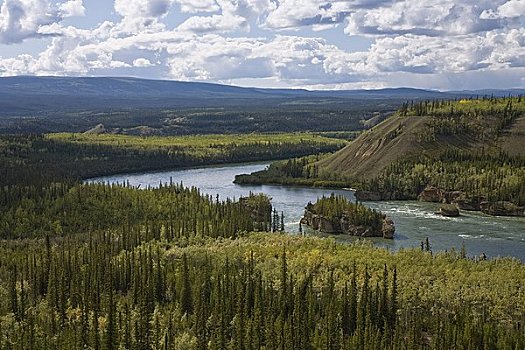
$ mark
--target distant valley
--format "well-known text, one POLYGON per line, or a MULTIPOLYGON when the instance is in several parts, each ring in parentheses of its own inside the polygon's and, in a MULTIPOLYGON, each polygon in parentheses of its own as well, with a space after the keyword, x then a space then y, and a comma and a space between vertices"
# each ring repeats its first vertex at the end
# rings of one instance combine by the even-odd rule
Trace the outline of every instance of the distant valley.
POLYGON ((271 89, 249 88, 203 83, 103 77, 34 77, 21 76, 0 78, 0 133, 15 133, 84 132, 102 125, 105 132, 135 135, 178 135, 220 133, 322 131, 342 131, 366 129, 376 124, 395 111, 406 101, 432 99, 452 99, 464 96, 488 95, 501 96, 521 93, 517 90, 495 90, 444 92, 406 88, 371 90, 325 91, 311 91, 300 89, 271 89))

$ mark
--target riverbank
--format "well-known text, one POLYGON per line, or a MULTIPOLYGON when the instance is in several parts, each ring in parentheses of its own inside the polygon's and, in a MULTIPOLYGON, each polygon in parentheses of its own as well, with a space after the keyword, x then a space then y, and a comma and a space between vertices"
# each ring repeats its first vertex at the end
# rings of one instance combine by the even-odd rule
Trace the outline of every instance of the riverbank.
MULTIPOLYGON (((395 238, 391 240, 380 238, 366 238, 376 245, 395 251, 419 246, 428 237, 434 251, 460 250, 463 245, 470 256, 478 256, 484 254, 490 258, 501 256, 512 256, 525 261, 525 238, 523 234, 525 220, 521 218, 488 216, 480 212, 463 212, 461 217, 455 218, 444 217, 435 213, 439 210, 439 203, 412 201, 382 201, 364 203, 367 207, 380 211, 392 219, 396 226, 395 238)), ((175 183, 182 183, 188 187, 196 187, 204 194, 222 199, 229 198, 239 198, 254 193, 265 193, 271 198, 273 206, 279 213, 284 212, 285 231, 293 235, 299 233, 299 222, 303 216, 306 203, 313 202, 324 196, 329 196, 333 193, 344 196, 354 203, 355 199, 352 191, 330 188, 272 185, 241 185, 232 183, 235 175, 260 171, 268 167, 267 163, 230 166, 218 166, 137 174, 127 174, 103 177, 95 180, 102 182, 111 183, 129 182, 130 186, 158 187, 160 183, 167 183, 171 177, 175 183)), ((304 234, 333 238, 339 242, 347 244, 355 241, 359 238, 346 235, 331 235, 313 231, 304 226, 304 234)))
POLYGON ((351 189, 355 192, 355 196, 357 200, 365 202, 382 201, 409 201, 418 200, 424 202, 448 204, 457 206, 458 210, 474 212, 482 212, 487 215, 496 216, 525 217, 525 207, 509 201, 500 200, 494 201, 489 201, 487 196, 473 195, 461 190, 448 190, 432 186, 427 186, 420 192, 413 195, 407 194, 406 192, 393 190, 386 192, 370 190, 355 189, 354 187, 362 187, 358 181, 344 180, 330 180, 312 177, 308 178, 279 176, 278 167, 276 171, 276 163, 271 163, 270 168, 249 174, 236 175, 234 182, 240 185, 272 185, 295 186, 309 186, 318 188, 337 189, 351 189))

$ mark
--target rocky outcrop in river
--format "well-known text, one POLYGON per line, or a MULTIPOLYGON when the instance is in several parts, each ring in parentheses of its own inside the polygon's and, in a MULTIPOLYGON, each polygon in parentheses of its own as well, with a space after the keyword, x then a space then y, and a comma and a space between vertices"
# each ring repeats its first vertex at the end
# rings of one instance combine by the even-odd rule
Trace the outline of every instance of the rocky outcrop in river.
POLYGON ((395 227, 393 220, 384 216, 381 225, 378 227, 352 224, 349 215, 344 214, 340 217, 328 218, 310 211, 308 207, 305 210, 305 214, 301 220, 301 224, 306 225, 315 230, 330 234, 344 234, 361 237, 381 237, 391 239, 394 237, 395 227))
POLYGON ((438 213, 439 214, 446 217, 457 217, 461 215, 457 206, 453 204, 444 204, 440 206, 438 213))
POLYGON ((525 207, 520 207, 513 203, 506 201, 499 201, 492 203, 486 202, 482 202, 480 206, 481 206, 481 211, 486 214, 496 216, 510 216, 525 217, 525 207))
POLYGON ((359 201, 378 201, 383 200, 383 195, 379 192, 370 191, 357 190, 354 194, 355 198, 359 201))

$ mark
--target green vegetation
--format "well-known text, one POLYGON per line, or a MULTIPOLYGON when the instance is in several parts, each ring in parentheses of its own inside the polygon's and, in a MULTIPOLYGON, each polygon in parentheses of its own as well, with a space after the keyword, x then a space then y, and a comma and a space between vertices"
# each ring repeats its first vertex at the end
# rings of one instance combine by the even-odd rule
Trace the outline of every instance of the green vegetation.
MULTIPOLYGON (((525 294, 523 290, 525 266, 516 259, 475 259, 466 257, 464 251, 433 254, 427 241, 426 249, 391 252, 360 241, 345 246, 332 240, 271 233, 284 225, 265 195, 254 195, 234 201, 201 195, 196 188, 187 189, 171 181, 156 188, 137 189, 124 184, 80 184, 80 178, 114 172, 250 160, 254 157, 296 157, 340 147, 342 142, 304 135, 252 135, 229 141, 226 137, 205 136, 194 138, 147 138, 107 135, 64 134, 47 136, 5 136, 0 139, 0 350, 94 349, 98 350, 197 349, 245 350, 252 349, 404 349, 525 349, 525 294)), ((377 225, 383 215, 334 196, 309 206, 315 211, 331 217, 350 215, 353 224, 377 225)), ((322 178, 317 155, 280 163, 278 169, 289 176, 322 178)), ((520 187, 521 173, 511 173, 524 165, 510 156, 496 169, 505 168, 505 184, 516 178, 520 187)), ((472 168, 483 159, 472 154, 472 168)), ((461 153, 449 153, 449 158, 467 157, 461 153)), ((508 186, 508 193, 522 193, 508 186)))
POLYGON ((325 137, 338 139, 342 139, 350 141, 355 139, 359 136, 362 131, 330 131, 326 132, 319 132, 314 134, 325 137))
POLYGON ((124 186, 96 184, 53 184, 45 187, 29 186, 6 186, 0 189, 0 239, 20 239, 50 236, 67 236, 118 227, 133 236, 172 237, 188 236, 235 237, 240 231, 270 230, 271 208, 268 198, 263 195, 254 195, 239 202, 226 201, 222 203, 211 197, 202 197, 197 188, 187 189, 177 184, 168 184, 157 189, 141 190, 124 186), (146 226, 145 232, 141 231, 140 226, 146 226))
POLYGON ((155 137, 149 138, 134 136, 112 135, 56 134, 42 136, 0 136, 0 185, 20 183, 32 184, 40 182, 67 181, 116 173, 198 166, 239 162, 259 161, 293 157, 337 150, 344 145, 345 141, 301 133, 293 134, 264 134, 219 136, 215 135, 184 137, 155 137))
POLYGON ((342 246, 330 240, 267 234, 255 234, 235 239, 154 235, 152 226, 133 226, 129 228, 105 230, 84 235, 68 234, 62 238, 1 242, 0 291, 3 296, 0 303, 0 347, 4 349, 119 349, 247 349, 319 349, 323 348, 340 349, 521 349, 524 345, 525 300, 521 289, 525 274, 524 266, 515 260, 476 261, 463 258, 459 253, 437 254, 413 250, 393 253, 361 243, 342 246))
MULTIPOLYGON (((43 113, 42 108, 28 113, 28 109, 14 111, 0 110, 0 134, 27 133, 86 132, 102 124, 104 132, 143 136, 168 136, 206 134, 243 134, 277 132, 281 133, 298 132, 322 132, 363 130, 374 124, 375 120, 384 118, 394 112, 403 102, 402 98, 388 99, 374 99, 373 104, 367 98, 349 99, 298 100, 294 104, 281 100, 251 99, 233 107, 223 99, 215 100, 214 106, 194 108, 203 105, 202 101, 184 101, 189 107, 173 108, 159 108, 153 98, 142 108, 135 108, 131 105, 124 108, 120 106, 113 108, 108 106, 106 100, 100 105, 87 105, 79 111, 69 110, 56 110, 56 106, 64 106, 60 103, 52 103, 54 109, 43 113)), ((143 103, 145 99, 140 99, 139 103, 143 103)))
MULTIPOLYGON (((491 210, 499 202, 509 202, 519 206, 525 205, 525 108, 525 98, 514 97, 510 98, 489 98, 453 101, 429 101, 404 105, 396 115, 363 134, 341 151, 322 157, 305 157, 287 161, 275 162, 265 171, 237 177, 238 183, 267 183, 298 184, 339 187, 353 187, 377 193, 381 199, 416 199, 423 189, 430 185, 448 192, 463 191, 467 201, 474 197, 487 202, 489 207, 485 211, 505 215, 505 210, 491 210)), ((507 213, 517 213, 513 208, 507 213)))
POLYGON ((490 202, 508 201, 520 205, 525 205, 525 157, 513 157, 503 153, 495 155, 481 151, 479 153, 453 150, 449 150, 434 156, 420 156, 397 161, 384 170, 374 179, 367 181, 362 181, 362 189, 380 192, 393 199, 415 199, 422 190, 428 185, 451 191, 456 190, 465 191, 470 196, 481 197, 490 202))
POLYGON ((369 208, 359 203, 352 203, 346 197, 332 194, 330 197, 323 197, 319 199, 314 204, 310 203, 306 206, 304 215, 301 222, 316 230, 327 233, 345 234, 347 235, 365 237, 382 237, 392 239, 394 234, 395 228, 393 222, 380 212, 369 208))
POLYGON ((116 146, 133 150, 140 149, 147 150, 156 149, 177 151, 183 149, 193 156, 202 156, 205 154, 213 153, 220 154, 225 149, 236 147, 249 146, 256 144, 259 146, 267 145, 310 144, 320 144, 343 145, 344 141, 333 139, 310 133, 274 133, 262 134, 204 135, 180 136, 171 136, 163 137, 159 136, 141 137, 125 135, 111 134, 82 134, 61 133, 57 134, 49 134, 47 137, 52 140, 77 144, 88 145, 95 145, 116 146))
POLYGON ((344 196, 332 194, 330 197, 323 197, 318 199, 314 204, 310 203, 307 207, 307 210, 315 214, 321 215, 326 218, 332 221, 339 220, 344 216, 347 220, 348 224, 353 225, 371 227, 376 230, 380 230, 384 217, 382 213, 358 203, 352 203, 344 196))
POLYGON ((427 101, 409 105, 408 103, 403 105, 398 114, 402 116, 428 116, 431 118, 426 126, 427 130, 421 137, 427 141, 435 141, 437 137, 445 135, 472 135, 482 140, 490 141, 498 137, 520 117, 524 115, 525 111, 525 98, 520 97, 498 98, 490 98, 486 97, 479 99, 464 99, 457 101, 427 101))
POLYGON ((237 175, 234 182, 238 184, 269 184, 294 185, 303 186, 326 187, 345 187, 348 182, 339 180, 328 180, 319 176, 318 167, 316 163, 328 154, 319 154, 286 160, 272 162, 267 169, 249 174, 245 174, 237 175))

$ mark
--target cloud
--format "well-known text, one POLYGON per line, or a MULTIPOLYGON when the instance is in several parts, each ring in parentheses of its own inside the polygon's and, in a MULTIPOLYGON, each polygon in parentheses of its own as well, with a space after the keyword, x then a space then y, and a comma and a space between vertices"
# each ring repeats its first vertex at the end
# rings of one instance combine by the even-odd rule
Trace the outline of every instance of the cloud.
POLYGON ((54 35, 56 34, 46 28, 60 22, 65 18, 75 16, 84 16, 85 10, 82 0, 72 0, 62 3, 52 5, 48 0, 5 0, 0 9, 0 43, 6 44, 21 43, 24 39, 54 35))
MULTIPOLYGON (((4 0, 0 17, 0 42, 17 42, 29 37, 47 36, 52 38, 48 47, 41 52, 31 55, 24 54, 0 59, 0 75, 30 74, 63 75, 107 75, 114 71, 120 74, 215 82, 262 81, 288 86, 330 87, 412 85, 441 88, 447 84, 459 84, 460 77, 510 77, 504 71, 523 72, 525 65, 525 30, 519 0, 403 0, 399 1, 375 0, 334 1, 308 0, 115 0, 115 9, 120 18, 115 22, 106 21, 90 29, 81 29, 74 26, 64 26, 61 22, 63 18, 84 13, 82 1, 70 0, 54 6, 43 0, 4 0), (351 36, 365 36, 371 44, 358 51, 344 50, 326 31, 344 31, 351 36), (166 28, 170 11, 185 11, 184 20, 175 30, 166 28), (304 26, 318 31, 302 36, 304 31, 290 32, 304 26)), ((522 79, 508 79, 512 84, 523 85, 522 79)))
POLYGON ((268 28, 277 29, 295 29, 306 26, 316 26, 317 29, 330 28, 330 25, 342 23, 353 13, 360 11, 366 11, 389 6, 397 2, 392 0, 336 0, 330 1, 308 0, 284 0, 273 2, 277 5, 272 9, 270 9, 264 25, 268 28))
POLYGON ((342 22, 352 9, 352 5, 356 5, 354 1, 348 1, 320 2, 316 0, 282 0, 274 10, 270 12, 266 19, 265 24, 266 27, 276 29, 284 29, 297 28, 303 26, 338 23, 342 22))
POLYGON ((154 66, 148 59, 144 58, 138 58, 133 61, 133 66, 136 67, 142 68, 154 66))
POLYGON ((56 10, 53 10, 47 1, 41 0, 5 0, 0 9, 0 43, 10 44, 20 42, 28 38, 40 36, 39 29, 43 26, 59 21, 60 17, 56 10))
POLYGON ((473 34, 451 37, 417 36, 409 34, 400 36, 379 38, 367 52, 347 53, 338 52, 334 55, 328 56, 324 63, 326 72, 336 74, 364 74, 369 76, 402 72, 418 74, 442 74, 475 71, 507 69, 513 67, 525 67, 525 28, 508 31, 491 31, 482 36, 473 34))
MULTIPOLYGON (((266 28, 279 30, 288 29, 296 29, 307 26, 313 26, 317 29, 333 28, 330 25, 345 23, 345 33, 352 35, 401 35, 408 34, 432 36, 469 34, 504 28, 510 23, 499 19, 521 17, 525 15, 525 6, 523 0, 404 0, 397 1, 389 0, 337 0, 330 1, 308 0, 283 0, 274 3, 275 7, 267 10, 264 24, 266 28)), ((513 26, 523 26, 523 21, 513 26)))
POLYGON ((98 31, 88 32, 71 28, 64 28, 61 36, 54 38, 50 47, 34 59, 24 55, 14 59, 0 60, 0 72, 5 75, 20 74, 95 74, 102 69, 139 67, 143 69, 154 68, 149 57, 154 57, 155 67, 164 67, 168 78, 182 80, 223 81, 251 78, 256 79, 273 78, 288 84, 300 86, 319 84, 341 84, 387 77, 399 73, 428 75, 497 70, 525 67, 525 29, 491 31, 482 36, 471 34, 446 38, 430 36, 405 35, 379 38, 367 51, 348 52, 328 43, 325 39, 278 35, 272 39, 240 37, 229 38, 216 34, 197 35, 176 30, 153 33, 146 32, 123 37, 106 36, 109 30, 105 24, 98 31))
POLYGON ((396 2, 387 7, 379 7, 371 9, 354 11, 347 19, 346 33, 350 35, 402 35, 407 34, 433 36, 461 35, 488 31, 501 28, 505 25, 501 21, 481 16, 484 10, 503 2, 500 0, 491 1, 463 0, 457 1, 443 0, 407 0, 396 2))
POLYGON ((215 0, 177 0, 181 7, 181 12, 186 13, 212 12, 217 12, 220 8, 215 0))
POLYGON ((480 17, 480 18, 485 19, 510 18, 525 17, 525 1, 521 0, 510 0, 499 6, 496 10, 490 9, 484 10, 480 17))
POLYGON ((243 17, 235 15, 226 14, 224 15, 198 16, 190 17, 177 28, 182 31, 187 31, 197 33, 226 32, 237 30, 242 30, 246 31, 248 28, 248 21, 243 17))
POLYGON ((147 30, 152 31, 158 31, 163 29, 164 25, 160 23, 160 19, 167 15, 174 1, 175 0, 115 0, 114 7, 116 12, 122 16, 123 18, 120 24, 119 29, 124 32, 131 33, 147 30))
POLYGON ((59 6, 60 13, 64 18, 67 17, 74 17, 85 16, 85 8, 83 4, 83 0, 71 0, 64 3, 59 6))
POLYGON ((227 38, 214 34, 200 36, 194 36, 189 40, 185 40, 167 45, 166 52, 167 64, 169 68, 170 77, 179 80, 201 80, 206 81, 213 80, 217 81, 247 77, 257 78, 270 76, 272 73, 265 59, 251 56, 252 51, 263 44, 258 39, 248 38, 227 38))

